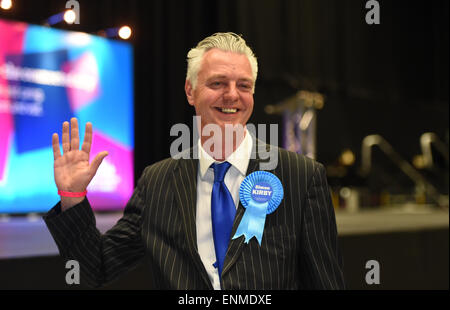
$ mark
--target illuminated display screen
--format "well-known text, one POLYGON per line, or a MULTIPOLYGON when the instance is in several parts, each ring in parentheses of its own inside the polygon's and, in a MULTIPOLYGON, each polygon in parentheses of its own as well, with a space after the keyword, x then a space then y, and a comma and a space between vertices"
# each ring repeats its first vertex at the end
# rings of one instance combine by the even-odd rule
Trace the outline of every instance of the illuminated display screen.
POLYGON ((93 142, 90 155, 91 161, 100 150, 109 152, 88 188, 88 198, 94 210, 109 210, 123 208, 130 197, 134 187, 133 164, 134 139, 133 98, 133 51, 130 44, 78 32, 65 31, 17 22, 0 20, 0 213, 46 212, 59 200, 53 174, 53 154, 51 144, 52 133, 57 132, 61 140, 63 122, 77 116, 80 127, 80 140, 82 141, 86 122, 93 123, 93 142))

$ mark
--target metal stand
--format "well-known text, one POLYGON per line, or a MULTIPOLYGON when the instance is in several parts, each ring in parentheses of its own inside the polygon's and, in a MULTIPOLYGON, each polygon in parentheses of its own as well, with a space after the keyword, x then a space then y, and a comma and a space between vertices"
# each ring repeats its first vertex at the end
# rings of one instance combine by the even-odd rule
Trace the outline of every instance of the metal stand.
POLYGON ((316 125, 317 121, 316 110, 323 108, 324 102, 324 96, 319 93, 301 90, 294 95, 275 105, 269 105, 265 107, 266 114, 278 114, 283 116, 283 148, 298 153, 303 154, 314 159, 316 158, 316 125))

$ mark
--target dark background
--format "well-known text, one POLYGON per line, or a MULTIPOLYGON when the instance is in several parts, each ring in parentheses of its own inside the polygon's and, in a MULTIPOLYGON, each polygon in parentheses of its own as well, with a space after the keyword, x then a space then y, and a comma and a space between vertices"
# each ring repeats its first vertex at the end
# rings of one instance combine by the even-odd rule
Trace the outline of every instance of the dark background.
MULTIPOLYGON (((193 108, 187 104, 184 92, 187 51, 206 36, 219 31, 231 31, 242 34, 254 51, 259 61, 259 71, 255 95, 255 109, 250 123, 281 123, 281 117, 265 115, 264 106, 276 103, 302 89, 322 92, 326 97, 325 107, 318 112, 317 159, 327 165, 335 163, 342 150, 348 148, 355 152, 358 165, 362 138, 370 134, 381 134, 407 161, 420 152, 419 137, 426 131, 434 132, 448 144, 449 24, 449 0, 422 1, 380 0, 381 25, 367 25, 365 21, 365 1, 349 0, 188 0, 131 0, 127 1, 103 0, 80 0, 80 25, 61 24, 54 27, 94 33, 102 29, 128 24, 134 29, 131 42, 134 46, 135 60, 135 174, 137 179, 146 166, 169 156, 170 143, 176 138, 169 135, 171 126, 177 123, 192 124, 193 108)), ((64 10, 66 0, 30 1, 15 1, 12 11, 0 11, 0 17, 39 24, 51 15, 64 10)))

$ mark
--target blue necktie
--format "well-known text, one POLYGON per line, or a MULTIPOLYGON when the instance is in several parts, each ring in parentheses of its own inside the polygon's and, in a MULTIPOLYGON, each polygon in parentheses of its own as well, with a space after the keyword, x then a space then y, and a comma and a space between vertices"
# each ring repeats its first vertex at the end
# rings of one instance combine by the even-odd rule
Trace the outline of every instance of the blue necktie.
POLYGON ((217 260, 215 266, 218 267, 219 275, 220 279, 227 250, 236 210, 233 199, 229 191, 224 182, 224 177, 231 164, 227 162, 224 162, 220 164, 212 164, 214 171, 214 181, 211 199, 211 210, 213 234, 216 257, 217 260))

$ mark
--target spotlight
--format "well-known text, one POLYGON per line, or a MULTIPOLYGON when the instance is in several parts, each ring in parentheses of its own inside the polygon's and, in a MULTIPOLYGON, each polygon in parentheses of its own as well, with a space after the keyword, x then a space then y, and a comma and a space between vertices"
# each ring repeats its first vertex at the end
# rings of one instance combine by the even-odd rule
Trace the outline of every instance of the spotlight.
POLYGON ((65 12, 63 16, 64 21, 68 24, 73 24, 75 22, 76 18, 76 13, 72 10, 71 9, 66 11, 65 12))
POLYGON ((12 1, 10 0, 1 0, 0 5, 1 8, 5 10, 7 10, 11 9, 12 5, 12 1))
POLYGON ((105 30, 101 30, 96 33, 99 35, 104 36, 110 38, 119 37, 124 40, 126 40, 130 38, 132 33, 131 27, 127 26, 122 26, 121 28, 117 27, 109 28, 105 30))
POLYGON ((128 26, 123 26, 119 29, 118 33, 119 37, 125 40, 129 39, 131 37, 132 31, 130 27, 128 26))
POLYGON ((50 26, 60 23, 60 22, 64 21, 68 24, 73 24, 76 20, 77 16, 74 10, 70 9, 65 11, 64 11, 51 16, 46 20, 46 24, 50 26))

